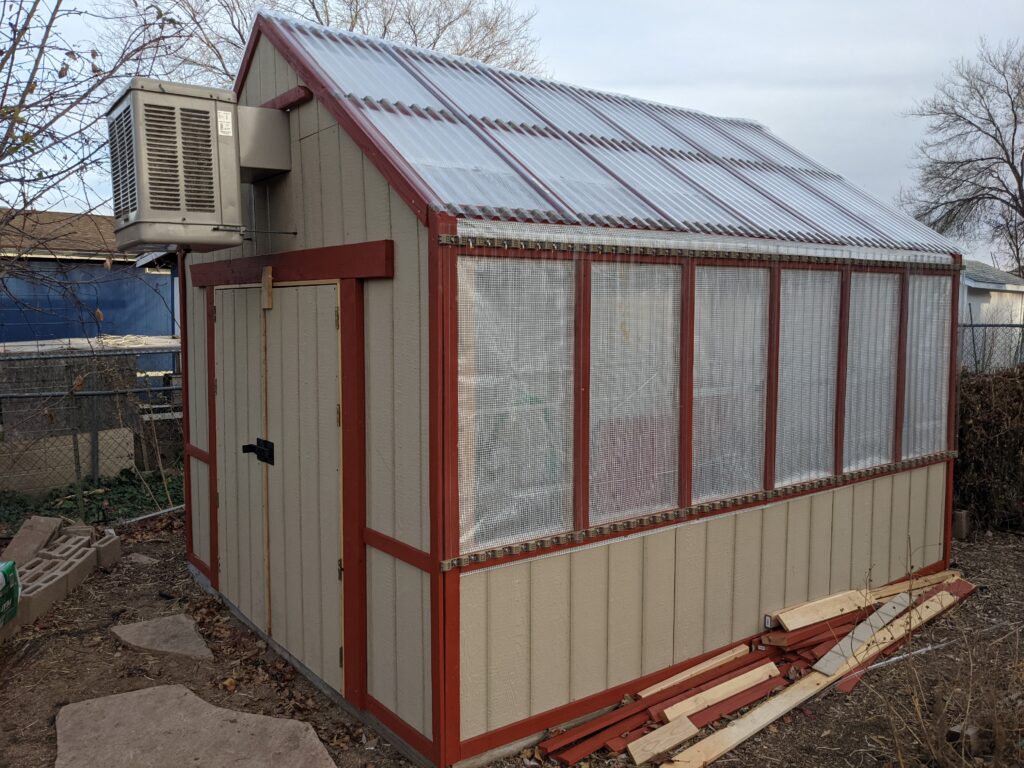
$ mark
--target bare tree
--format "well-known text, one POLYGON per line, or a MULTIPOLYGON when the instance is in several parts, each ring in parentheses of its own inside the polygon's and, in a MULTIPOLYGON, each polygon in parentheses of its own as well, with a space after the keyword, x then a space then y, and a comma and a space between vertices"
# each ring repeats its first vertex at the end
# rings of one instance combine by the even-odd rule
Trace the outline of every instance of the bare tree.
MULTIPOLYGON (((200 82, 212 86, 229 87, 233 84, 258 8, 262 7, 324 25, 476 59, 485 63, 531 73, 541 72, 541 66, 531 28, 537 10, 520 11, 513 0, 264 0, 168 0, 167 12, 185 25, 182 39, 169 41, 167 53, 161 58, 162 76, 189 82, 200 82)), ((140 11, 132 4, 125 9, 140 11)))
POLYGON ((1024 220, 1024 48, 1018 40, 993 47, 982 39, 976 59, 955 61, 951 72, 938 85, 934 95, 917 105, 909 114, 928 120, 926 137, 919 145, 917 189, 904 197, 904 203, 918 219, 941 232, 954 236, 992 241, 1003 260, 1020 267, 1022 227, 1024 220))
POLYGON ((90 39, 90 27, 104 32, 124 21, 124 15, 107 15, 66 5, 62 0, 9 0, 0 4, 0 246, 0 293, 27 312, 40 309, 26 305, 12 286, 19 280, 43 284, 73 300, 75 287, 54 270, 40 270, 24 255, 50 251, 50 241, 61 229, 34 226, 34 211, 58 208, 90 213, 106 201, 107 191, 97 191, 94 185, 105 175, 106 143, 104 109, 113 94, 133 75, 146 73, 152 64, 152 54, 169 46, 180 32, 174 20, 154 6, 132 13, 132 26, 112 45, 108 37, 102 45, 90 39))

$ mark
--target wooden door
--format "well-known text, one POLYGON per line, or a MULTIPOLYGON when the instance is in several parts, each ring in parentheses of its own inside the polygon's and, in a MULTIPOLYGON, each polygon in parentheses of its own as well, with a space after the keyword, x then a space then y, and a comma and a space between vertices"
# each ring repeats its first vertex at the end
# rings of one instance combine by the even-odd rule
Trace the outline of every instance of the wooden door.
POLYGON ((241 447, 263 436, 264 387, 262 379, 261 298, 259 288, 217 288, 215 292, 215 359, 216 443, 218 512, 219 590, 261 629, 266 630, 264 517, 265 519, 262 465, 249 454, 242 454, 241 447))
POLYGON ((267 505, 269 530, 270 616, 273 637, 315 674, 337 690, 342 691, 342 598, 340 564, 342 554, 341 503, 340 346, 337 283, 273 287, 272 309, 266 311, 266 380, 268 437, 275 445, 275 463, 268 467, 267 505))
POLYGON ((220 590, 232 603, 306 667, 337 690, 342 691, 342 675, 341 502, 340 343, 337 283, 216 289, 215 374, 219 511, 220 590))

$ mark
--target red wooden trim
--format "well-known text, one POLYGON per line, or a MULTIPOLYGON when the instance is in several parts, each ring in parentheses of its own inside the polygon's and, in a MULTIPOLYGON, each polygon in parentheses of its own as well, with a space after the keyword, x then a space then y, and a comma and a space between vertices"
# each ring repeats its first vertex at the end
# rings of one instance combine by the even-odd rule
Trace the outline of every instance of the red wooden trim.
POLYGON ((950 329, 949 368, 949 376, 948 395, 949 401, 947 421, 947 450, 955 451, 957 443, 957 408, 958 396, 957 389, 959 379, 958 375, 959 367, 958 357, 959 337, 959 312, 960 274, 953 274, 951 281, 952 285, 950 329))
POLYGON ((280 22, 262 15, 258 15, 248 42, 234 87, 236 94, 240 92, 247 77, 258 42, 264 36, 295 71, 298 77, 335 119, 343 130, 350 136, 422 222, 426 223, 431 204, 440 205, 440 198, 423 178, 361 112, 361 108, 352 106, 344 97, 339 97, 316 69, 316 63, 310 60, 308 52, 293 44, 291 37, 279 28, 280 22))
POLYGON ((841 273, 839 319, 837 354, 837 375, 834 420, 834 475, 842 475, 844 468, 845 418, 847 374, 851 284, 852 270, 848 267, 844 267, 841 273))
POLYGON ((435 566, 430 580, 431 615, 432 732, 435 749, 434 762, 438 765, 451 765, 459 760, 460 697, 459 660, 459 576, 457 572, 440 573, 439 563, 447 552, 458 552, 459 528, 457 485, 457 265, 455 249, 439 246, 439 236, 456 234, 456 219, 445 214, 432 214, 429 219, 428 252, 428 350, 430 542, 430 559, 435 566))
MULTIPOLYGON (((442 331, 444 384, 442 411, 446 444, 442 460, 446 488, 442 519, 444 552, 457 553, 459 548, 460 528, 458 469, 458 283, 457 252, 448 248, 441 251, 441 260, 443 280, 442 289, 444 318, 442 331)), ((461 667, 460 662, 460 576, 455 572, 444 574, 439 585, 443 590, 443 659, 441 663, 443 686, 443 719, 441 763, 453 763, 460 758, 461 667)), ((456 231, 455 219, 439 217, 440 230, 456 231)))
MULTIPOLYGON (((955 451, 958 438, 957 429, 959 365, 958 358, 959 335, 958 331, 959 317, 960 274, 956 273, 952 277, 951 296, 949 380, 948 391, 949 403, 947 419, 947 446, 950 451, 955 451)), ((951 461, 947 464, 946 477, 946 509, 944 539, 944 562, 947 568, 951 558, 953 501, 953 479, 955 462, 951 461)))
POLYGON ((682 270, 679 364, 680 388, 679 470, 679 497, 678 504, 682 507, 690 506, 692 502, 693 415, 694 314, 695 310, 695 268, 692 261, 683 265, 682 270))
POLYGON ((216 460, 217 433, 216 422, 215 313, 215 297, 213 288, 207 288, 205 292, 206 314, 207 354, 208 440, 209 478, 210 531, 209 536, 209 577, 211 585, 214 589, 219 589, 219 547, 218 524, 219 515, 218 478, 218 464, 216 460))
POLYGON ((209 580, 212 582, 212 576, 209 566, 201 561, 193 552, 187 551, 186 554, 186 561, 192 565, 209 580))
POLYGON ((367 693, 365 709, 406 744, 429 760, 434 761, 434 744, 422 734, 403 720, 397 715, 367 693))
POLYGON ((298 85, 260 105, 263 108, 279 110, 290 110, 303 104, 313 99, 313 94, 310 89, 302 85, 298 85))
POLYGON ((365 544, 389 555, 427 573, 432 573, 438 569, 438 565, 429 552, 425 552, 371 528, 367 527, 364 531, 365 544))
MULTIPOLYGON (((812 494, 833 490, 882 477, 889 476, 926 466, 948 462, 944 455, 937 454, 930 457, 920 457, 912 467, 899 468, 892 466, 877 472, 851 478, 838 482, 791 491, 780 489, 771 498, 739 501, 747 497, 709 502, 710 511, 696 513, 684 517, 642 523, 638 520, 620 530, 603 534, 595 534, 576 540, 571 540, 532 550, 503 555, 498 559, 491 559, 458 566, 460 572, 465 573, 512 562, 585 546, 598 542, 605 541, 679 524, 692 522, 719 515, 727 514, 759 506, 766 506, 812 494)), ((646 514, 645 518, 655 517, 646 514)))
POLYGON ((574 418, 573 431, 574 439, 573 462, 573 530, 580 530, 589 527, 589 477, 590 461, 589 457, 590 397, 591 289, 591 265, 589 260, 583 258, 576 262, 574 344, 574 418))
POLYGON ((199 448, 189 443, 186 443, 184 449, 186 457, 193 458, 209 465, 212 461, 210 454, 205 450, 199 448))
POLYGON ((339 290, 342 421, 342 485, 344 634, 343 641, 346 656, 344 668, 344 690, 346 698, 356 706, 362 708, 367 687, 366 590, 366 560, 364 537, 366 513, 365 488, 365 352, 363 287, 360 280, 344 279, 339 282, 339 290))
POLYGON ((187 555, 194 555, 192 527, 193 517, 191 490, 191 476, 189 456, 190 440, 190 421, 189 398, 187 318, 187 311, 185 269, 185 250, 178 248, 176 256, 179 297, 178 305, 179 309, 180 363, 182 375, 182 428, 185 459, 183 471, 183 498, 185 510, 185 534, 187 555))
POLYGON ((768 342, 766 366, 767 379, 766 386, 764 450, 763 456, 764 490, 771 490, 775 488, 775 467, 777 424, 780 334, 781 269, 777 263, 770 270, 769 306, 768 319, 768 342))
POLYGON ((274 282, 363 278, 392 278, 394 274, 394 243, 390 239, 355 244, 308 249, 192 265, 189 273, 195 287, 260 283, 264 267, 272 266, 274 282))
POLYGON ((899 330, 897 354, 896 385, 896 394, 894 414, 893 461, 897 462, 902 460, 903 454, 902 438, 904 417, 906 380, 908 319, 909 305, 909 279, 910 273, 909 269, 903 271, 900 280, 899 330))

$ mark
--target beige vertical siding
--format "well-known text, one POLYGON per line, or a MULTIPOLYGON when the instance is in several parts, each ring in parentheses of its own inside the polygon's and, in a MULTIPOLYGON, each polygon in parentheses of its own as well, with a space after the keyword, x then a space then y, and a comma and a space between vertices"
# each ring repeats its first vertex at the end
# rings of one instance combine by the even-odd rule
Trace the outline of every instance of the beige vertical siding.
POLYGON ((466 739, 543 712, 757 633, 765 613, 817 596, 897 578, 906 572, 892 567, 904 545, 889 535, 895 518, 915 505, 921 510, 920 539, 929 543, 930 564, 940 558, 945 498, 945 467, 937 465, 890 477, 879 478, 761 508, 712 517, 609 542, 467 573, 460 577, 461 737, 466 739))
MULTIPOLYGON (((367 549, 368 610, 368 688, 370 695, 424 735, 430 735, 432 720, 431 711, 429 605, 429 575, 377 550, 367 549)), ((485 606, 489 602, 484 599, 479 602, 485 606)))
POLYGON ((264 517, 262 464, 240 452, 240 446, 254 441, 262 432, 262 408, 260 317, 260 290, 255 288, 218 289, 215 294, 217 321, 215 328, 215 355, 217 387, 217 446, 219 511, 218 522, 220 590, 261 629, 266 629, 266 605, 264 591, 264 561, 263 526, 264 517))
POLYGON ((202 562, 208 564, 210 552, 210 535, 209 522, 210 518, 209 475, 209 466, 205 463, 193 458, 189 458, 190 488, 192 511, 192 533, 193 551, 202 562))
POLYGON ((341 675, 338 650, 341 646, 342 607, 337 562, 341 555, 340 450, 341 432, 335 416, 340 399, 339 331, 334 324, 339 292, 335 285, 274 288, 273 309, 267 312, 268 408, 268 433, 275 442, 275 465, 268 469, 268 509, 272 636, 319 677, 340 691, 341 675))
MULTIPOLYGON (((429 550, 428 478, 427 283, 428 232, 350 137, 315 100, 290 111, 292 171, 244 188, 246 222, 257 231, 243 247, 211 254, 190 254, 189 264, 321 246, 390 239, 395 243, 395 279, 365 282, 367 522, 370 527, 424 551, 429 550)), ((422 573, 371 550, 368 583, 370 694, 424 734, 430 729, 429 601, 428 580, 422 573)), ((307 635, 306 611, 314 609, 317 582, 323 617, 334 603, 336 572, 328 551, 334 531, 322 531, 318 542, 312 538, 313 524, 298 514, 271 521, 270 548, 276 574, 278 563, 302 563, 271 582, 272 623, 290 649, 298 648, 328 671, 337 654, 326 618, 319 649, 307 635)), ((207 448, 205 290, 186 288, 189 335, 190 431, 194 445, 207 448)), ((258 43, 249 75, 239 97, 240 104, 258 106, 300 83, 294 71, 265 39, 258 43)), ((229 537, 244 537, 233 501, 222 494, 219 530, 222 554, 229 537)), ((279 451, 298 444, 294 432, 303 426, 296 405, 282 403, 279 451)), ((209 528, 209 510, 201 504, 209 480, 199 470, 192 485, 193 526, 209 528)), ((233 553, 221 587, 233 601, 243 587, 233 553)), ((283 370, 300 371, 301 344, 282 350, 283 370)), ((329 474, 300 478, 299 485, 326 493, 329 474)), ((223 465, 220 471, 237 499, 234 465, 223 465)), ((263 623, 248 587, 249 602, 239 606, 254 620, 263 623)), ((326 671, 320 676, 336 687, 334 672, 326 671)), ((200 547, 209 540, 195 535, 200 547)), ((279 492, 299 494, 299 487, 279 492)), ((558 690, 548 698, 566 695, 558 690)))

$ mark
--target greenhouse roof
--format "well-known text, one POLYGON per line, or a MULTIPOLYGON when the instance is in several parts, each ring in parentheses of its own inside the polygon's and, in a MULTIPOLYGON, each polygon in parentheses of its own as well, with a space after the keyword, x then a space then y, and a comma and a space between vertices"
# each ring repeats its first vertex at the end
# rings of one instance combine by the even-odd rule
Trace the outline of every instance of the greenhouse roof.
MULTIPOLYGON (((400 178, 423 207, 469 220, 579 225, 597 227, 946 254, 960 253, 956 245, 892 206, 877 199, 797 151, 755 122, 709 115, 620 95, 595 91, 487 66, 470 60, 344 32, 280 16, 260 14, 248 49, 247 62, 261 34, 268 38, 341 125, 369 141, 368 155, 400 178)), ((244 63, 237 83, 244 81, 248 64, 244 63)))

